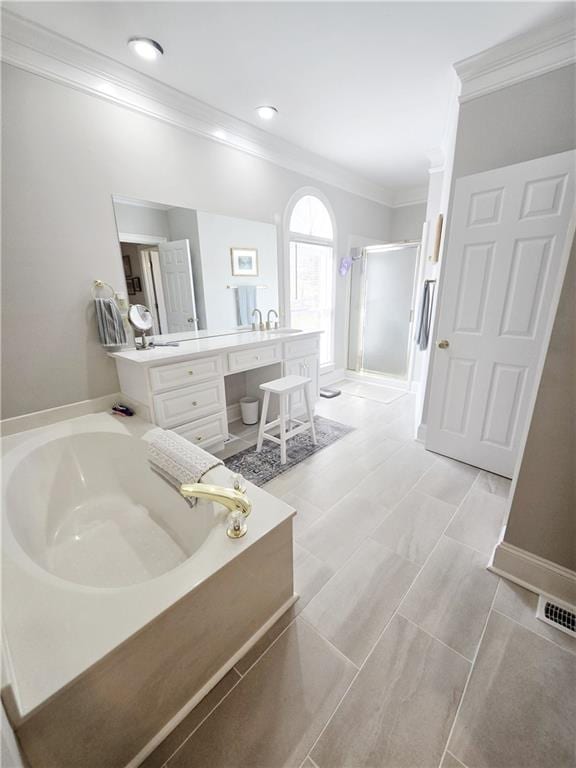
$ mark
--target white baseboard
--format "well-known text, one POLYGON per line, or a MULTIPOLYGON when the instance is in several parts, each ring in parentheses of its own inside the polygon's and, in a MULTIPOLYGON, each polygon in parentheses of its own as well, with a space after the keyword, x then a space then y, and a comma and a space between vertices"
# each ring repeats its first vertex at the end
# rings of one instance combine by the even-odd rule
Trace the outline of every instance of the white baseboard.
POLYGON ((538 594, 543 594, 571 605, 576 604, 576 572, 503 541, 496 547, 488 569, 493 572, 538 594))
POLYGON ((344 369, 334 369, 324 372, 320 371, 320 387, 328 387, 346 378, 346 373, 344 369))
POLYGON ((53 408, 25 414, 0 421, 0 431, 3 437, 20 432, 47 426, 65 420, 93 413, 109 410, 118 399, 127 400, 119 392, 92 399, 68 404, 53 408))
POLYGON ((247 652, 256 644, 273 625, 297 600, 299 596, 295 594, 284 603, 254 634, 210 679, 154 737, 124 768, 137 768, 156 748, 187 716, 194 708, 222 679, 247 652))
POLYGON ((425 443, 426 437, 427 427, 425 423, 420 423, 417 429, 417 431, 416 440, 422 443, 425 443))

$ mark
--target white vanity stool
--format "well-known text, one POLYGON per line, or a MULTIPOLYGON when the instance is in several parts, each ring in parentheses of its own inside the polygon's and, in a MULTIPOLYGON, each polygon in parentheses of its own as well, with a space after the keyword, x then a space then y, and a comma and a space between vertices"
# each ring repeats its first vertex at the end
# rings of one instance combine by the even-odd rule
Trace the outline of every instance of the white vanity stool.
POLYGON ((313 441, 316 445, 316 438, 310 392, 311 378, 294 375, 290 375, 259 385, 264 392, 264 397, 257 442, 257 452, 261 451, 264 438, 280 445, 281 457, 281 464, 285 464, 287 460, 286 455, 286 444, 287 440, 302 432, 310 429, 313 441), (296 419, 292 419, 291 410, 291 396, 299 392, 303 392, 308 420, 304 422, 296 419), (279 396, 279 418, 267 423, 266 422, 269 401, 271 393, 279 396), (280 425, 280 436, 276 437, 266 431, 280 425), (291 429, 292 422, 296 422, 297 426, 291 429))

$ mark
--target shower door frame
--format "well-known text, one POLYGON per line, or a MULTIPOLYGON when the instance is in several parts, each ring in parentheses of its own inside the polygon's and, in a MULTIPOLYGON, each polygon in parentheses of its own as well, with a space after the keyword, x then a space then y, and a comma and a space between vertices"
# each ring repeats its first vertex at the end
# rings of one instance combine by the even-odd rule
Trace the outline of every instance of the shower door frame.
POLYGON ((367 246, 361 249, 361 276, 360 315, 358 327, 356 362, 352 375, 364 378, 372 378, 388 385, 410 389, 412 384, 416 345, 413 337, 414 332, 417 291, 418 282, 422 264, 422 240, 413 240, 367 246), (370 253, 398 250, 405 247, 416 247, 416 254, 410 303, 407 354, 407 368, 406 375, 402 377, 363 368, 364 344, 364 334, 366 311, 367 270, 367 259, 370 253))

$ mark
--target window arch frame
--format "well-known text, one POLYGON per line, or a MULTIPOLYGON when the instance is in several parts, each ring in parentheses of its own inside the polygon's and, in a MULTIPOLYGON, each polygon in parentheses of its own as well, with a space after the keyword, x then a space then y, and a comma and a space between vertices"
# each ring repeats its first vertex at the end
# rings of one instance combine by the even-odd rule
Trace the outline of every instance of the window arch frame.
POLYGON ((321 371, 333 370, 335 366, 335 341, 336 311, 337 243, 338 234, 336 217, 330 201, 324 192, 316 187, 304 186, 295 191, 290 198, 284 213, 283 230, 284 234, 283 243, 283 280, 284 286, 283 293, 284 313, 287 325, 291 326, 291 296, 290 273, 290 242, 298 242, 332 247, 332 304, 330 336, 330 360, 321 364, 321 371), (307 196, 314 196, 324 205, 329 215, 332 226, 332 238, 326 238, 294 232, 290 231, 290 222, 294 209, 300 200, 307 196))

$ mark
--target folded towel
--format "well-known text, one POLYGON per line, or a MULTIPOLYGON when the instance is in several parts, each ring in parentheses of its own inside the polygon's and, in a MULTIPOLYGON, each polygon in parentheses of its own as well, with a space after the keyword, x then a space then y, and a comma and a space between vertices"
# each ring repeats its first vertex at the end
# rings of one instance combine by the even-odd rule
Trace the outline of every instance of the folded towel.
POLYGON ((424 286, 419 315, 416 327, 416 333, 415 340, 419 347, 419 349, 423 351, 427 349, 428 345, 432 319, 432 313, 434 294, 434 282, 426 280, 424 286))
POLYGON ((95 304, 99 335, 101 343, 105 345, 121 345, 127 342, 126 334, 121 315, 119 310, 115 302, 112 298, 94 298, 95 304))
POLYGON ((252 320, 252 314, 256 306, 256 286, 236 286, 236 300, 237 320, 238 326, 246 326, 251 324, 252 320))
POLYGON ((217 466, 222 465, 222 461, 190 442, 173 431, 156 428, 145 437, 148 443, 148 457, 153 469, 165 479, 177 488, 181 485, 198 483, 205 473, 217 466))

